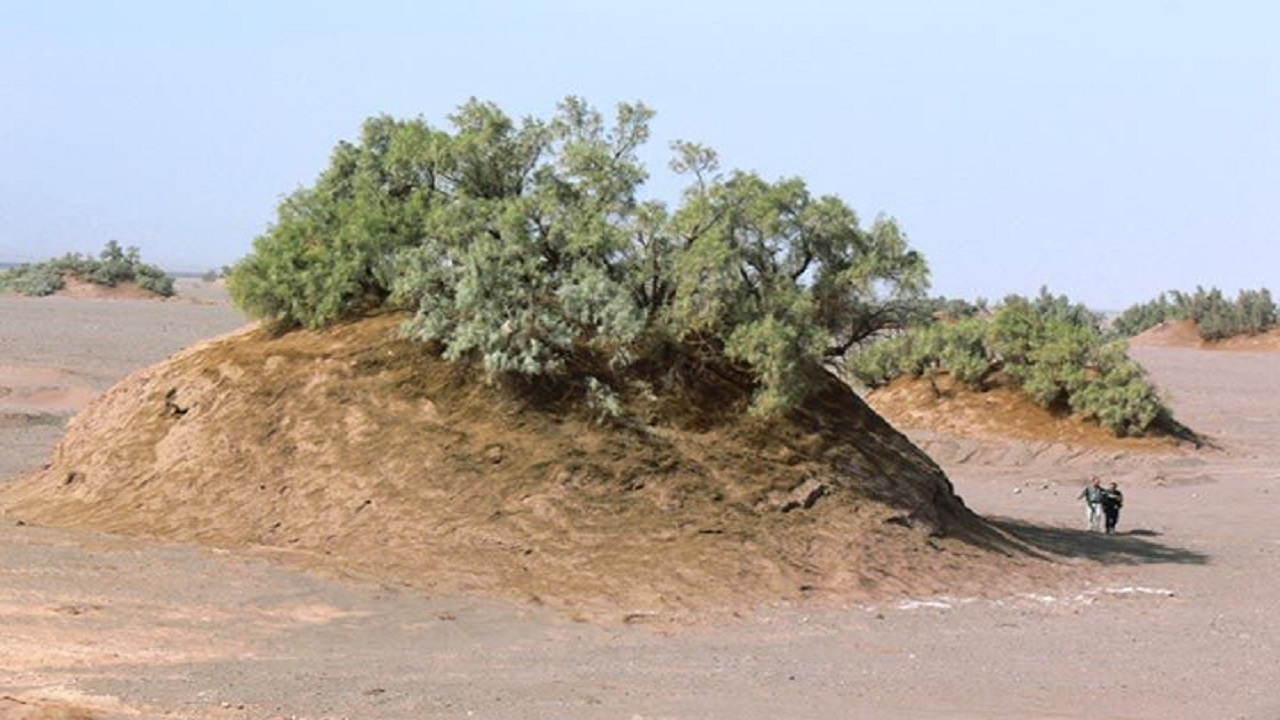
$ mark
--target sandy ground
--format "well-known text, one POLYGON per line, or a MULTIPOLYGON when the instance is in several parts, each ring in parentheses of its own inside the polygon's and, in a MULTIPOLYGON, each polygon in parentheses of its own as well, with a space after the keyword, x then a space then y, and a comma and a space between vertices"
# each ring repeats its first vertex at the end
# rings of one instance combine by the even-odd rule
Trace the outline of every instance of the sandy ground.
MULTIPOLYGON (((1280 454, 1273 441, 1280 429, 1280 355, 1144 348, 1137 353, 1169 395, 1180 419, 1215 439, 1220 449, 1176 456, 1083 453, 1026 443, 985 445, 920 433, 916 439, 939 459, 970 506, 1074 557, 1099 563, 1091 580, 1067 593, 1012 596, 993 601, 939 596, 836 609, 772 607, 727 623, 696 627, 594 626, 537 609, 466 597, 432 597, 358 578, 322 578, 291 571, 286 560, 20 525, 0 517, 0 720, 23 718, 1235 718, 1280 719, 1280 616, 1270 610, 1280 585, 1280 540, 1274 496, 1280 492, 1280 454), (1119 536, 1085 534, 1077 489, 1094 473, 1120 481, 1128 498, 1119 536)), ((104 388, 126 372, 242 322, 221 303, 0 299, 0 366, 48 373, 45 392, 104 388)), ((43 462, 65 416, 27 385, 0 403, 0 479, 43 462)))

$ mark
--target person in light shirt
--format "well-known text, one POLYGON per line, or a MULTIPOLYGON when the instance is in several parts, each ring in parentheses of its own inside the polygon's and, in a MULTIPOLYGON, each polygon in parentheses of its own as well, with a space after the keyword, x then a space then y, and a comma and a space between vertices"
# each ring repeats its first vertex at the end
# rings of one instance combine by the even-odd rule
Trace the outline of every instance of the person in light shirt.
POLYGON ((1078 499, 1083 499, 1085 503, 1086 530, 1095 532, 1101 530, 1103 521, 1102 498, 1105 490, 1101 485, 1099 477, 1092 477, 1092 483, 1084 488, 1078 496, 1078 499))

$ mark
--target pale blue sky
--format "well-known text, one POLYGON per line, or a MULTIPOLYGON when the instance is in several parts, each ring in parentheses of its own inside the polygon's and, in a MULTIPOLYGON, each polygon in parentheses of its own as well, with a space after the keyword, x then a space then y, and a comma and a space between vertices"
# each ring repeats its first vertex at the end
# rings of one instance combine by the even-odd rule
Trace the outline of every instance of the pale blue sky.
POLYGON ((144 259, 178 270, 203 270, 234 262, 269 223, 279 196, 313 181, 338 139, 352 138, 368 115, 423 116, 435 124, 468 96, 494 101, 515 115, 548 115, 562 96, 575 93, 606 109, 621 100, 642 100, 658 111, 649 152, 653 197, 675 195, 665 164, 669 140, 692 139, 718 148, 726 165, 777 177, 799 174, 815 192, 839 194, 868 221, 880 212, 897 217, 931 265, 934 293, 970 298, 1034 293, 1042 284, 1100 309, 1119 309, 1168 289, 1280 287, 1280 3, 1227 1, 895 2, 464 2, 77 2, 0 0, 0 261, 38 260, 67 251, 96 252, 108 238, 141 247, 144 259))

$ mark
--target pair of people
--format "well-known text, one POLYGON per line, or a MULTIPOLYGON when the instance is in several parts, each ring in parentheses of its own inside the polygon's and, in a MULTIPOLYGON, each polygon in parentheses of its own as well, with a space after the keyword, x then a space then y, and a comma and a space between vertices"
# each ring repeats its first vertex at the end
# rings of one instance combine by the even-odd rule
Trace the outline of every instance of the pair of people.
POLYGON ((1118 488, 1117 484, 1113 482, 1107 488, 1103 488, 1099 479, 1095 476, 1090 484, 1084 488, 1078 497, 1085 501, 1086 523, 1086 529, 1095 532, 1104 527, 1107 534, 1113 534, 1119 518, 1120 510, 1123 505, 1123 494, 1118 488))

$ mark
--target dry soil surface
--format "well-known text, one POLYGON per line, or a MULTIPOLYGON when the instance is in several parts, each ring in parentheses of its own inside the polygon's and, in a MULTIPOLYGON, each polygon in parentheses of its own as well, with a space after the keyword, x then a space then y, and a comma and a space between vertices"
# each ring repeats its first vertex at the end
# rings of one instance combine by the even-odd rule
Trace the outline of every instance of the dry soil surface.
MULTIPOLYGON (((1280 718, 1280 617, 1270 611, 1280 586, 1280 536, 1274 497, 1280 493, 1280 354, 1144 348, 1135 352, 1169 394, 1180 420, 1212 437, 1218 447, 1172 454, 1074 449, 1054 444, 957 438, 920 431, 912 436, 942 463, 970 507, 1096 569, 1076 589, 989 599, 925 597, 840 608, 770 607, 729 622, 679 627, 583 624, 542 609, 462 596, 434 597, 360 578, 322 578, 290 570, 287 559, 28 526, 0 517, 0 719, 33 718, 1164 718, 1280 718), (1120 482, 1128 497, 1119 535, 1108 537, 1084 532, 1077 491, 1094 473, 1120 482)), ((222 303, 0 299, 0 366, 11 369, 0 422, 0 479, 43 462, 82 386, 98 392, 127 372, 243 322, 222 303), (12 379, 42 374, 48 391, 42 395, 12 379)))

